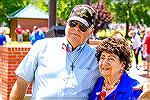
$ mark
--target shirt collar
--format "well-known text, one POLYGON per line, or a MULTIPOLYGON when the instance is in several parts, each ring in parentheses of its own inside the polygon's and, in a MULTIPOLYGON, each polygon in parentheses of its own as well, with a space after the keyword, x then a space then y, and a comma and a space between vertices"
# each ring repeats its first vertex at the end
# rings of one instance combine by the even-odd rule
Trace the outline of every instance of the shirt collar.
MULTIPOLYGON (((74 51, 80 51, 85 45, 85 43, 83 43, 83 44, 77 47, 74 51)), ((68 43, 67 46, 69 48, 69 52, 73 52, 72 49, 72 47, 70 43, 68 43)))
MULTIPOLYGON (((70 43, 68 42, 66 37, 64 38, 66 38, 64 42, 64 43, 68 49, 68 52, 73 52, 72 49, 72 47, 70 43)), ((77 51, 75 52, 82 50, 82 49, 86 44, 86 42, 76 48, 74 51, 77 51)))

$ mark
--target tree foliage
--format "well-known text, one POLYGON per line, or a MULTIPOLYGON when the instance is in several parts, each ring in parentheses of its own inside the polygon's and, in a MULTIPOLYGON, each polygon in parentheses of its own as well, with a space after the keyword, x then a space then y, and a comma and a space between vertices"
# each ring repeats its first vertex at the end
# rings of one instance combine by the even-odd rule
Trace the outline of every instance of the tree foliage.
POLYGON ((115 2, 110 2, 110 0, 106 0, 106 1, 108 8, 112 11, 113 15, 113 21, 116 22, 125 23, 128 19, 129 23, 130 23, 134 25, 137 25, 139 23, 144 23, 142 22, 143 20, 145 24, 149 25, 150 23, 148 20, 150 20, 150 18, 148 14, 147 13, 148 10, 150 6, 149 7, 150 3, 150 0, 138 0, 138 1, 136 0, 138 2, 134 2, 135 0, 112 0, 115 2))
POLYGON ((98 30, 103 29, 104 29, 108 28, 108 24, 111 23, 112 19, 111 12, 107 10, 109 9, 106 8, 105 2, 97 2, 90 5, 95 9, 98 14, 98 26, 97 24, 98 30))
POLYGON ((58 1, 57 6, 57 15, 61 18, 65 20, 67 20, 71 11, 75 5, 80 4, 84 4, 84 0, 58 0, 57 3, 58 1))
MULTIPOLYGON (((107 16, 111 16, 109 14, 110 11, 113 16, 113 19, 112 16, 107 19, 111 19, 115 22, 124 23, 125 23, 128 19, 129 23, 135 24, 139 24, 137 23, 144 21, 142 22, 150 26, 150 17, 147 13, 147 12, 150 8, 150 0, 135 0, 139 2, 132 2, 132 0, 91 0, 92 4, 100 1, 104 1, 105 3, 104 7, 105 6, 107 8, 108 14, 106 14, 107 16), (123 2, 118 2, 121 1, 123 2)), ((6 22, 9 26, 9 22, 8 15, 9 15, 14 12, 21 8, 23 8, 29 4, 30 3, 31 3, 39 8, 44 11, 48 13, 48 4, 44 1, 50 1, 48 0, 0 0, 0 24, 2 24, 2 22, 6 22)), ((85 4, 85 0, 57 0, 57 15, 60 19, 61 18, 66 21, 67 20, 72 9, 75 5, 80 4, 85 4)), ((104 10, 99 9, 100 14, 101 12, 102 11, 104 13, 103 11, 104 10)), ((102 14, 101 13, 100 15, 102 18, 102 14)), ((103 20, 105 19, 101 18, 101 20, 103 20)), ((107 20, 107 22, 109 22, 111 21, 107 20)), ((103 13, 103 16, 105 16, 105 13, 104 15, 103 13)), ((106 22, 106 19, 105 20, 106 22)))
POLYGON ((50 0, 31 0, 31 2, 29 3, 31 3, 37 7, 45 12, 49 13, 48 12, 48 1, 50 0))
POLYGON ((31 1, 29 0, 1 0, 0 3, 0 24, 2 24, 4 22, 9 23, 9 21, 8 16, 12 13, 16 11, 21 8, 23 8, 31 1))

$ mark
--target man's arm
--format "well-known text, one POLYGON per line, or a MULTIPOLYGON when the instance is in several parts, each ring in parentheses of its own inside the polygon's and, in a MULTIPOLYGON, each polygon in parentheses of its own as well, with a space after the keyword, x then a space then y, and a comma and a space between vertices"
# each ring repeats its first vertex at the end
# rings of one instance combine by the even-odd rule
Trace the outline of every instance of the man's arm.
POLYGON ((10 96, 9 100, 23 100, 24 97, 28 86, 29 86, 30 83, 26 81, 22 78, 21 77, 17 77, 17 79, 13 87, 12 88, 10 95, 10 96))

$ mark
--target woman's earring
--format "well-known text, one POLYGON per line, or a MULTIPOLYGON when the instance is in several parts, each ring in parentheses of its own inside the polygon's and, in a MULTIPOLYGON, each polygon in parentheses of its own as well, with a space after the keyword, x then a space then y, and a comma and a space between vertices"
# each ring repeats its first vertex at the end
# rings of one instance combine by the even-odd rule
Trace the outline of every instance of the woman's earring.
POLYGON ((122 73, 123 71, 124 70, 120 70, 119 73, 122 73))

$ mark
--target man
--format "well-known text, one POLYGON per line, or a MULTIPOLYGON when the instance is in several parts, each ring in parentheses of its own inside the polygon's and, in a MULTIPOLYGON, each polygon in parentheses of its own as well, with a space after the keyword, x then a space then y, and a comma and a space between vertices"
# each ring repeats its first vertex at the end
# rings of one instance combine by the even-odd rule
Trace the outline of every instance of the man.
POLYGON ((87 5, 77 5, 72 11, 68 20, 67 21, 66 29, 65 30, 66 36, 62 38, 53 38, 45 39, 38 41, 34 44, 29 52, 20 64, 18 68, 17 68, 15 72, 17 76, 17 80, 14 85, 11 92, 10 96, 10 100, 14 100, 18 99, 20 100, 24 97, 27 88, 30 83, 33 82, 32 93, 32 99, 38 99, 43 100, 47 99, 48 100, 52 100, 50 99, 56 100, 60 98, 71 100, 81 100, 88 99, 88 95, 91 91, 96 81, 100 74, 98 68, 98 63, 95 56, 96 52, 96 49, 87 44, 86 42, 94 30, 94 25, 96 25, 97 15, 97 14, 93 8, 87 5))
POLYGON ((15 30, 16 35, 17 33, 17 41, 19 42, 23 42, 23 35, 25 31, 23 29, 19 24, 15 30))
POLYGON ((6 30, 2 29, 0 31, 0 46, 7 44, 6 43, 6 37, 5 36, 6 30))
POLYGON ((44 39, 45 37, 44 31, 43 33, 37 26, 35 26, 33 27, 33 31, 30 36, 31 37, 29 37, 32 45, 38 40, 44 39))

